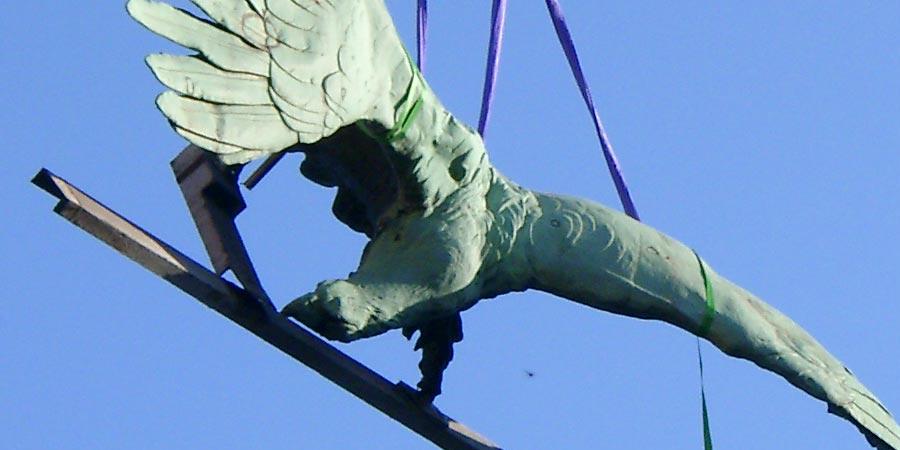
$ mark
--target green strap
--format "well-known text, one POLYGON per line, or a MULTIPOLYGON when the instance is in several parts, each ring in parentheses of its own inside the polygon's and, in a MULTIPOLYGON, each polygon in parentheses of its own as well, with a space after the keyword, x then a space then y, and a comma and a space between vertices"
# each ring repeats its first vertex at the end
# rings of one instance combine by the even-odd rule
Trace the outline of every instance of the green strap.
POLYGON ((697 340, 697 345, 699 365, 700 370, 702 414, 704 445, 704 450, 713 450, 708 411, 708 409, 705 395, 703 363, 699 337, 697 340))
POLYGON ((697 347, 700 376, 703 430, 704 444, 704 450, 713 450, 708 410, 705 393, 704 372, 703 361, 699 337, 705 337, 710 330, 715 314, 715 301, 713 288, 704 264, 698 254, 694 251, 696 257, 698 262, 705 289, 706 307, 697 336, 697 347))
POLYGON ((715 301, 713 288, 705 267, 705 265, 695 250, 694 253, 698 262, 705 289, 706 307, 702 321, 698 331, 698 336, 705 337, 710 330, 715 314, 715 301))
POLYGON ((421 73, 407 53, 407 60, 410 66, 412 73, 412 77, 403 95, 394 106, 395 114, 395 122, 393 128, 389 130, 382 137, 369 128, 364 121, 357 121, 356 126, 368 136, 374 140, 388 144, 393 143, 404 138, 409 128, 415 120, 422 108, 424 102, 421 89, 416 89, 416 82, 424 83, 421 77, 421 73), (415 92, 415 100, 409 101, 415 92), (402 110, 409 105, 405 112, 402 110))
POLYGON ((384 136, 388 144, 404 138, 407 131, 420 111, 423 103, 422 93, 422 89, 416 89, 416 82, 424 84, 421 73, 407 52, 406 58, 412 74, 409 84, 403 96, 395 106, 395 111, 400 112, 405 106, 410 104, 411 97, 415 94, 415 98, 409 107, 405 112, 401 113, 400 117, 396 117, 394 127, 384 136))
POLYGON ((414 102, 411 108, 406 113, 401 120, 396 123, 395 124, 394 128, 387 133, 386 138, 387 142, 391 143, 404 138, 406 132, 414 121, 421 109, 423 102, 422 96, 420 94, 414 102))

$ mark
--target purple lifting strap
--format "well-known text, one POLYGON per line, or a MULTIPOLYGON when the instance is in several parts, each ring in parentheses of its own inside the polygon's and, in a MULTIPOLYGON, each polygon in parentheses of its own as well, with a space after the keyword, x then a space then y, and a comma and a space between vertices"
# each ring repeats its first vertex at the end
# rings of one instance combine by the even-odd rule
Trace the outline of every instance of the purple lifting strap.
POLYGON ((418 0, 417 5, 417 63, 420 72, 424 73, 425 69, 427 36, 427 27, 428 5, 427 0, 418 0))
POLYGON ((640 220, 638 213, 634 205, 616 156, 594 105, 588 84, 585 79, 570 32, 567 25, 561 8, 557 0, 546 0, 546 4, 552 18, 557 35, 563 48, 584 100, 592 117, 596 132, 599 138, 602 150, 615 185, 621 202, 626 213, 636 220, 640 220))
MULTIPOLYGON (((584 76, 571 35, 560 6, 557 0, 546 0, 546 4, 553 21, 558 38, 563 48, 584 100, 592 117, 602 150, 625 212, 636 221, 640 219, 627 187, 616 156, 594 105, 589 87, 584 76)), ((478 131, 483 138, 490 115, 502 48, 506 14, 506 0, 493 0, 492 25, 488 52, 486 73, 478 131)), ((426 52, 427 14, 427 0, 418 0, 417 17, 417 58, 420 71, 424 71, 426 52)), ((704 444, 705 450, 712 450, 712 445, 703 378, 703 362, 698 338, 698 355, 700 367, 704 444)), ((707 285, 707 296, 711 297, 710 289, 707 285)))
MULTIPOLYGON (((634 219, 640 220, 622 173, 616 156, 594 105, 590 90, 583 73, 572 38, 560 6, 557 0, 545 0, 553 21, 556 32, 590 113, 611 175, 625 212, 634 219)), ((507 6, 507 0, 494 0, 492 10, 492 22, 481 111, 478 127, 479 133, 484 137, 492 106, 502 48, 507 6)), ((424 71, 426 52, 427 22, 427 0, 418 0, 417 17, 417 54, 420 71, 424 71)))
MULTIPOLYGON (((626 213, 636 220, 640 220, 621 171, 618 162, 595 107, 575 49, 574 43, 567 25, 561 8, 557 0, 545 0, 547 7, 552 18, 557 35, 563 48, 584 100, 591 114, 609 170, 626 213)), ((713 449, 704 383, 702 354, 700 350, 699 336, 697 342, 700 376, 704 445, 705 450, 713 449)), ((706 287, 709 308, 714 308, 711 289, 702 263, 698 258, 706 287)), ((707 323, 703 328, 709 328, 707 323)))
MULTIPOLYGON (((506 14, 506 0, 494 0, 492 10, 492 25, 487 60, 487 64, 478 129, 483 138, 490 116, 502 48, 506 14)), ((427 17, 428 11, 427 0, 417 0, 417 59, 420 72, 424 72, 425 68, 427 39, 427 17)))
POLYGON ((484 138, 486 128, 490 117, 490 113, 493 101, 494 93, 502 48, 505 23, 507 0, 494 0, 492 10, 492 22, 490 39, 488 51, 487 64, 480 117, 478 127, 479 134, 484 138))

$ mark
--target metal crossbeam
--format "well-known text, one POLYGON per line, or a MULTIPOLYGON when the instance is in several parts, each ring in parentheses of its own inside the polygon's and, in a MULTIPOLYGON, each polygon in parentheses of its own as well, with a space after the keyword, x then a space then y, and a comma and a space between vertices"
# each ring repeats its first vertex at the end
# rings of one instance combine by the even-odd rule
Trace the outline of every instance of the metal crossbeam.
POLYGON ((74 224, 237 324, 246 329, 418 434, 444 449, 461 450, 499 450, 497 445, 443 414, 431 405, 423 406, 415 400, 411 389, 402 383, 394 384, 375 372, 279 314, 272 306, 254 299, 247 291, 224 279, 95 200, 66 181, 43 168, 33 179, 33 183, 60 200, 53 210, 74 224))

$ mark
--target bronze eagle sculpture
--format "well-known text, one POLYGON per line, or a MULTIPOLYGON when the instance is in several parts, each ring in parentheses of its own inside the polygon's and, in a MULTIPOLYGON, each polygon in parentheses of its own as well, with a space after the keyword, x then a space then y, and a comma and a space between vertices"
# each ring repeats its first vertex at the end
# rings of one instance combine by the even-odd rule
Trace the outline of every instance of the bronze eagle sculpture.
POLYGON ((880 401, 842 364, 796 323, 748 292, 715 273, 689 247, 621 213, 587 200, 531 191, 504 177, 489 161, 481 136, 445 109, 409 58, 382 0, 192 0, 209 19, 150 0, 129 0, 128 12, 148 29, 197 52, 194 56, 151 55, 147 61, 154 74, 168 89, 156 102, 177 133, 232 166, 286 151, 305 153, 301 173, 319 185, 338 188, 333 211, 340 221, 370 238, 358 268, 346 279, 326 281, 286 306, 282 311, 328 338, 346 342, 381 334, 392 329, 423 330, 420 342, 432 356, 430 398, 439 392, 439 375, 452 355, 452 342, 461 339, 458 314, 484 299, 535 288, 597 309, 638 318, 664 321, 704 338, 729 355, 749 360, 828 404, 829 411, 853 422, 878 449, 900 450, 900 428, 880 401))

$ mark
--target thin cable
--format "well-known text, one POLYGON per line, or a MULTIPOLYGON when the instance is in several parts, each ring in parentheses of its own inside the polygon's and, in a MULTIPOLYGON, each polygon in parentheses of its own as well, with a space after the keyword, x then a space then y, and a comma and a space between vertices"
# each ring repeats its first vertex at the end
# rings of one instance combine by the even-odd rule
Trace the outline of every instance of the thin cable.
POLYGON ((594 104, 590 90, 583 73, 571 35, 567 25, 560 5, 557 0, 546 0, 546 4, 552 19, 556 33, 567 57, 570 66, 587 107, 591 115, 600 142, 604 157, 615 185, 620 200, 626 213, 636 220, 640 220, 638 213, 634 205, 617 158, 600 119, 594 104))

